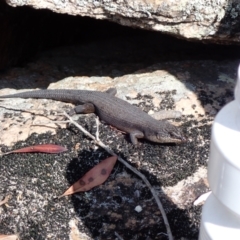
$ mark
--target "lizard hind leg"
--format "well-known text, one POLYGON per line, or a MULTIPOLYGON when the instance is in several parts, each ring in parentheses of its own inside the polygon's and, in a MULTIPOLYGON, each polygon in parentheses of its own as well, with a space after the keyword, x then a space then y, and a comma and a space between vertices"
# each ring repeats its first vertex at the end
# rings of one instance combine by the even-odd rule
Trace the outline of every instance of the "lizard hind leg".
POLYGON ((95 112, 95 108, 93 104, 91 103, 84 103, 86 104, 79 105, 74 108, 71 110, 70 111, 68 114, 71 116, 75 114, 82 114, 93 113, 95 112))

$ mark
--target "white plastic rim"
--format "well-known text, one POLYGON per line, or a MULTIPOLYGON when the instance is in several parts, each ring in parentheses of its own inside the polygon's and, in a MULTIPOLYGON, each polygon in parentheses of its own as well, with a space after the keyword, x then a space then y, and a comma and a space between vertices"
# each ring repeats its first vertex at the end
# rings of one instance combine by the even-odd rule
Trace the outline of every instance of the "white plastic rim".
POLYGON ((220 111, 215 119, 212 129, 211 143, 210 152, 210 157, 208 167, 208 178, 210 186, 214 194, 223 204, 229 208, 234 212, 240 216, 240 189, 239 185, 240 181, 240 121, 240 112, 236 101, 232 101, 232 102, 228 104, 220 111))
POLYGON ((230 211, 212 194, 208 197, 208 198, 203 207, 202 217, 201 222, 199 240, 227 240, 239 240, 240 238, 240 219, 239 217, 235 215, 230 211))
POLYGON ((236 84, 234 94, 236 102, 237 100, 239 111, 240 109, 240 64, 238 68, 238 73, 237 82, 236 84))

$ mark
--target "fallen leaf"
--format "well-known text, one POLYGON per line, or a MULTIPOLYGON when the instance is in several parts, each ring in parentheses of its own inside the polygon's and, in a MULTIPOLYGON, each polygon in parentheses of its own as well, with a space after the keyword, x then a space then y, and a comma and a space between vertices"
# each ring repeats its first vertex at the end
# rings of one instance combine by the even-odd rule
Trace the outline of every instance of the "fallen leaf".
POLYGON ((81 178, 76 182, 66 191, 58 198, 65 196, 78 192, 82 192, 87 191, 91 189, 96 186, 100 185, 107 180, 117 160, 117 156, 112 156, 102 161, 97 165, 90 170, 81 178))
POLYGON ((0 234, 0 240, 18 240, 18 236, 16 235, 4 235, 0 234))
POLYGON ((43 145, 39 145, 31 146, 15 150, 5 153, 1 154, 4 155, 5 155, 13 153, 30 153, 34 152, 51 153, 59 153, 67 151, 68 150, 64 147, 59 145, 49 144, 41 144, 43 145))

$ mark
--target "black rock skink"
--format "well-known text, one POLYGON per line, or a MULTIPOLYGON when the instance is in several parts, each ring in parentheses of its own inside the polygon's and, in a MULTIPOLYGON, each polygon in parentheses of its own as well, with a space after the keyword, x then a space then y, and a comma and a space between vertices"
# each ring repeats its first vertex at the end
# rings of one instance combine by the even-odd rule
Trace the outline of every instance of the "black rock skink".
POLYGON ((115 97, 116 89, 110 89, 105 92, 81 90, 59 90, 41 90, 31 91, 8 95, 0 96, 0 98, 27 98, 50 99, 65 102, 72 103, 76 105, 71 114, 76 113, 87 113, 94 112, 105 122, 125 132, 129 133, 132 143, 137 145, 139 138, 144 138, 150 141, 160 143, 181 143, 187 141, 179 128, 164 120, 159 121, 153 118, 139 108, 134 106, 123 100, 115 97))

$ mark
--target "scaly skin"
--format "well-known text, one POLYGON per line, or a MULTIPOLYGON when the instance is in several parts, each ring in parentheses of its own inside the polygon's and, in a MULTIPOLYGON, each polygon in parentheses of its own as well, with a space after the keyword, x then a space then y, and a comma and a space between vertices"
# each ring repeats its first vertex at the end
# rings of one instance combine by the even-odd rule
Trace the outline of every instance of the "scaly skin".
POLYGON ((186 140, 180 129, 164 120, 159 121, 153 118, 139 108, 134 106, 127 102, 114 96, 117 90, 111 89, 105 92, 96 91, 76 90, 64 89, 66 90, 54 90, 42 90, 32 91, 8 95, 0 96, 0 98, 26 98, 49 99, 65 102, 72 103, 79 106, 74 109, 74 113, 85 113, 94 112, 105 122, 117 128, 130 134, 130 137, 133 144, 138 144, 138 138, 144 138, 150 141, 160 143, 181 143, 186 141, 186 140), (85 105, 78 105, 83 103, 85 105))

